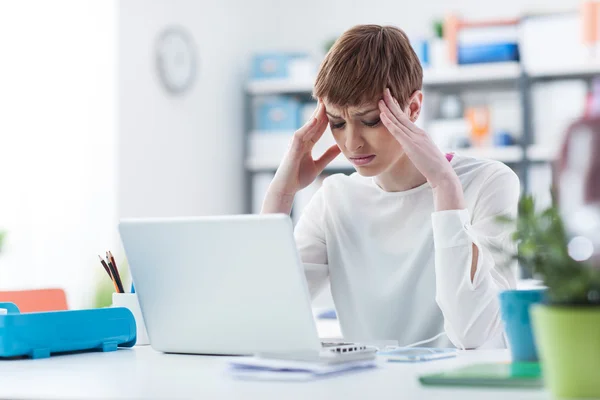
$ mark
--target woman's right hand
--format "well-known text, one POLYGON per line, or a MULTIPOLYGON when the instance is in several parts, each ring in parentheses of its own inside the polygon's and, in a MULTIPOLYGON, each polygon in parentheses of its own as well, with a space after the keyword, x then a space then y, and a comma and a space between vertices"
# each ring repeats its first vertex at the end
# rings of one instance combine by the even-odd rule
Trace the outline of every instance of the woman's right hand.
POLYGON ((290 146, 280 165, 268 190, 280 196, 294 196, 297 192, 311 184, 324 169, 329 164, 339 155, 341 151, 337 145, 332 146, 317 160, 313 159, 312 154, 313 147, 322 136, 326 129, 328 124, 328 119, 325 112, 325 106, 319 101, 317 108, 310 121, 294 133, 290 146))

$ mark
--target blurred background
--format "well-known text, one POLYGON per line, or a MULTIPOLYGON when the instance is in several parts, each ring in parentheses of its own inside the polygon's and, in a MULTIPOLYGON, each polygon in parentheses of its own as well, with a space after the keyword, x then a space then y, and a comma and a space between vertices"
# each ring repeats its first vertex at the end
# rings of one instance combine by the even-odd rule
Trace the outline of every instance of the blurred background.
MULTIPOLYGON (((0 290, 47 288, 64 288, 70 308, 106 305, 111 286, 97 256, 111 249, 126 276, 126 263, 116 227, 120 217, 143 217, 205 215, 258 212, 266 188, 293 133, 313 112, 312 85, 319 63, 334 40, 352 25, 371 23, 398 26, 407 32, 424 68, 425 110, 419 122, 444 150, 499 160, 514 168, 521 178, 523 191, 535 194, 541 205, 548 204, 552 170, 564 132, 571 121, 586 114, 594 101, 594 76, 600 72, 600 46, 598 40, 598 8, 596 3, 564 0, 445 1, 231 0, 98 0, 4 1, 0 1, 0 230, 0 290)), ((293 213, 295 220, 318 186, 321 178, 297 197, 293 213)), ((351 173, 353 168, 340 157, 323 174, 351 173)), ((314 151, 320 153, 333 140, 328 133, 314 151)), ((318 303, 329 303, 326 293, 318 303)))

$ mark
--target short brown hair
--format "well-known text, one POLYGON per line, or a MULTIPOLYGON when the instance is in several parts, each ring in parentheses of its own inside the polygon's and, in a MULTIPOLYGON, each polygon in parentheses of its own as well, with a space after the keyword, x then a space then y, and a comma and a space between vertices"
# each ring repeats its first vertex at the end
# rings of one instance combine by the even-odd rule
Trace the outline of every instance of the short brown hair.
POLYGON ((422 66, 406 35, 401 29, 391 26, 369 25, 357 25, 344 33, 334 44, 321 64, 314 88, 314 97, 324 99, 331 103, 343 108, 360 106, 380 99, 385 88, 389 87, 392 94, 401 104, 405 104, 414 91, 422 89, 422 66))

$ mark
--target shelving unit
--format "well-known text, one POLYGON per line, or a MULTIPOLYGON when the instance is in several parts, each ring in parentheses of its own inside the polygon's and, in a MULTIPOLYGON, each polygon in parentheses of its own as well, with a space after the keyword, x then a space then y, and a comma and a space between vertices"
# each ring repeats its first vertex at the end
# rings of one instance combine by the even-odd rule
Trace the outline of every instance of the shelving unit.
MULTIPOLYGON (((519 62, 487 64, 450 67, 435 70, 424 68, 423 87, 426 92, 445 92, 465 88, 482 90, 490 86, 497 86, 516 89, 519 93, 520 105, 522 112, 522 137, 518 145, 505 147, 475 148, 451 150, 459 154, 482 158, 494 159, 512 165, 520 177, 525 192, 529 186, 528 170, 530 165, 537 163, 546 163, 555 160, 558 153, 557 149, 533 143, 531 90, 534 83, 552 80, 575 79, 589 80, 600 73, 600 64, 581 65, 570 68, 555 68, 549 67, 527 72, 519 62)), ((311 81, 265 80, 249 82, 246 87, 248 102, 254 96, 277 94, 298 94, 310 96, 313 88, 311 81)), ((260 172, 275 172, 280 160, 268 157, 246 157, 245 168, 249 178, 254 174, 260 172)), ((340 156, 327 167, 326 171, 335 172, 350 172, 355 170, 349 162, 340 156)), ((283 137, 290 138, 293 132, 286 132, 283 137)), ((248 114, 247 121, 251 121, 248 114)))
POLYGON ((559 67, 549 66, 542 68, 535 68, 537 69, 527 71, 528 76, 531 80, 568 79, 586 79, 600 74, 600 64, 596 63, 589 63, 591 64, 578 65, 574 65, 570 67, 559 67))
POLYGON ((436 70, 425 68, 423 76, 423 84, 426 88, 429 86, 441 86, 463 84, 503 82, 514 82, 521 74, 521 65, 517 62, 506 62, 508 63, 488 64, 458 66, 443 68, 436 70))

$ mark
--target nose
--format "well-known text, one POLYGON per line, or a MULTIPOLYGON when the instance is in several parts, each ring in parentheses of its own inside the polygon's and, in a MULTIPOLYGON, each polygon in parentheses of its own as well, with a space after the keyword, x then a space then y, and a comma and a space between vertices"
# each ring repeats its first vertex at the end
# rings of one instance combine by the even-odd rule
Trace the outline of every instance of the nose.
POLYGON ((348 128, 346 131, 346 135, 345 142, 346 149, 352 152, 355 152, 361 149, 364 145, 364 141, 361 134, 360 135, 360 130, 348 128))

